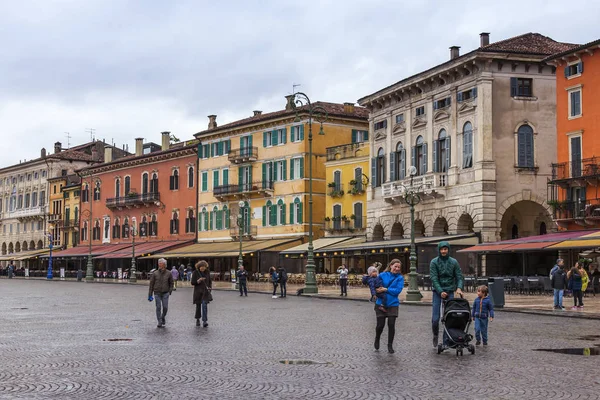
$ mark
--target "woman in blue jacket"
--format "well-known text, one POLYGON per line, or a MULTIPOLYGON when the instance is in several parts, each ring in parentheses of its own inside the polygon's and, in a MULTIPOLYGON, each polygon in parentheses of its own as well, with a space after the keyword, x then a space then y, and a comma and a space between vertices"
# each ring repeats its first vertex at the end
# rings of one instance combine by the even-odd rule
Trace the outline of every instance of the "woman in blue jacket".
POLYGON ((389 353, 394 353, 393 343, 395 332, 395 325, 398 315, 399 301, 398 297, 404 287, 404 279, 401 273, 401 262, 397 259, 393 259, 389 264, 385 272, 379 275, 383 283, 382 287, 375 289, 379 293, 385 293, 387 306, 385 312, 380 309, 383 300, 379 297, 376 302, 375 309, 377 322, 376 329, 376 336, 374 344, 375 349, 378 350, 380 346, 380 338, 384 328, 386 319, 388 326, 388 349, 389 353))

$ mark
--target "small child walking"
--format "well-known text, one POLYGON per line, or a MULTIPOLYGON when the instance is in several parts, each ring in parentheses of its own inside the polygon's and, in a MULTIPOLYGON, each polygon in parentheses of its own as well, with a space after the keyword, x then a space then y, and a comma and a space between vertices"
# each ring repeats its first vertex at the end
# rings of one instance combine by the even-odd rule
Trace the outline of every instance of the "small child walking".
POLYGON ((488 286, 482 285, 477 288, 477 297, 473 303, 472 312, 472 316, 475 322, 475 327, 476 345, 480 345, 483 338, 483 345, 488 346, 488 322, 493 321, 494 313, 492 302, 488 295, 488 286))
POLYGON ((374 301, 378 298, 382 299, 382 304, 377 308, 383 312, 387 312, 386 303, 386 297, 385 292, 379 293, 376 292, 376 289, 383 286, 382 279, 379 277, 378 270, 375 266, 370 266, 367 271, 367 275, 363 276, 362 280, 363 284, 368 285, 370 289, 371 297, 370 301, 374 301))

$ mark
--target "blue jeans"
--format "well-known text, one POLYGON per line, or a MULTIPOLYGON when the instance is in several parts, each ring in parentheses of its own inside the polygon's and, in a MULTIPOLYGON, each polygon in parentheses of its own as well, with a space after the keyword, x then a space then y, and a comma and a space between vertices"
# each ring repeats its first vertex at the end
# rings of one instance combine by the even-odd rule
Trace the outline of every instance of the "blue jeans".
POLYGON ((562 307, 563 305, 563 296, 564 290, 560 289, 553 289, 554 293, 554 306, 557 307, 562 307))
MULTIPOLYGON (((442 300, 441 295, 435 291, 432 292, 433 295, 432 300, 433 304, 432 311, 432 327, 433 335, 437 337, 439 334, 439 323, 441 314, 442 300)), ((448 339, 447 335, 444 330, 443 339, 443 344, 447 346, 448 339)), ((446 299, 452 299, 455 293, 450 293, 446 292, 448 293, 446 299)))
POLYGON ((483 343, 487 345, 488 339, 488 324, 489 320, 487 318, 485 319, 475 318, 475 336, 477 341, 481 341, 481 339, 483 339, 483 343))
POLYGON ((156 312, 157 319, 159 324, 164 323, 164 319, 166 315, 168 310, 168 306, 169 292, 163 293, 159 293, 155 292, 154 295, 155 298, 156 312))
POLYGON ((200 304, 196 304, 196 309, 195 316, 196 320, 201 318, 203 322, 207 322, 207 318, 208 314, 207 309, 207 302, 203 300, 200 304))

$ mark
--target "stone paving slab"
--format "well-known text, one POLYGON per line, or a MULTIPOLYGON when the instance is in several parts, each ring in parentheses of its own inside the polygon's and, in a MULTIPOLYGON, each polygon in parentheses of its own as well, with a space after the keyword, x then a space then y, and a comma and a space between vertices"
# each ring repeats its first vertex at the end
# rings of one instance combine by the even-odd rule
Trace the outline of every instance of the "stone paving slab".
POLYGON ((217 291, 209 308, 209 328, 195 328, 190 288, 181 288, 171 297, 166 329, 157 329, 153 305, 146 300, 147 288, 141 285, 94 285, 72 282, 48 282, 40 280, 0 280, 2 303, 0 310, 0 399, 394 399, 575 399, 597 399, 600 392, 600 379, 596 371, 599 358, 533 351, 542 348, 600 347, 600 331, 597 321, 580 320, 500 312, 490 326, 490 347, 477 349, 476 354, 459 357, 449 351, 439 356, 431 347, 430 309, 426 307, 401 306, 397 327, 396 354, 373 350, 374 312, 370 303, 294 297, 273 300, 268 295, 254 294, 241 298, 235 292, 217 291), (321 363, 313 365, 281 364, 281 360, 313 360, 321 363), (105 339, 132 339, 128 341, 109 342, 105 339), (577 384, 567 383, 574 373, 577 384))

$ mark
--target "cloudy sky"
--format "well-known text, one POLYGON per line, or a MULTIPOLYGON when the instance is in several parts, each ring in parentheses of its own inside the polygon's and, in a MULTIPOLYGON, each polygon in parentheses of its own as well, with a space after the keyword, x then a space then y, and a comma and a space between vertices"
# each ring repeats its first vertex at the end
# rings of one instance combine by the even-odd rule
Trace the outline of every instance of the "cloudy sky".
POLYGON ((491 42, 529 32, 538 32, 564 42, 585 43, 599 38, 598 21, 600 1, 581 0, 573 4, 575 11, 563 0, 507 0, 500 2, 473 1, 377 0, 302 1, 272 0, 253 1, 145 0, 0 0, 0 106, 1 136, 0 167, 37 157, 41 148, 52 149, 54 141, 61 141, 66 148, 69 131, 71 146, 89 141, 88 129, 95 128, 95 137, 134 149, 134 137, 160 143, 160 131, 169 130, 182 140, 207 127, 207 114, 218 114, 217 122, 222 124, 252 115, 252 110, 274 111, 282 108, 295 83, 313 99, 337 102, 354 101, 402 78, 448 60, 450 45, 460 45, 462 54, 479 46, 479 32, 491 32, 491 42))

